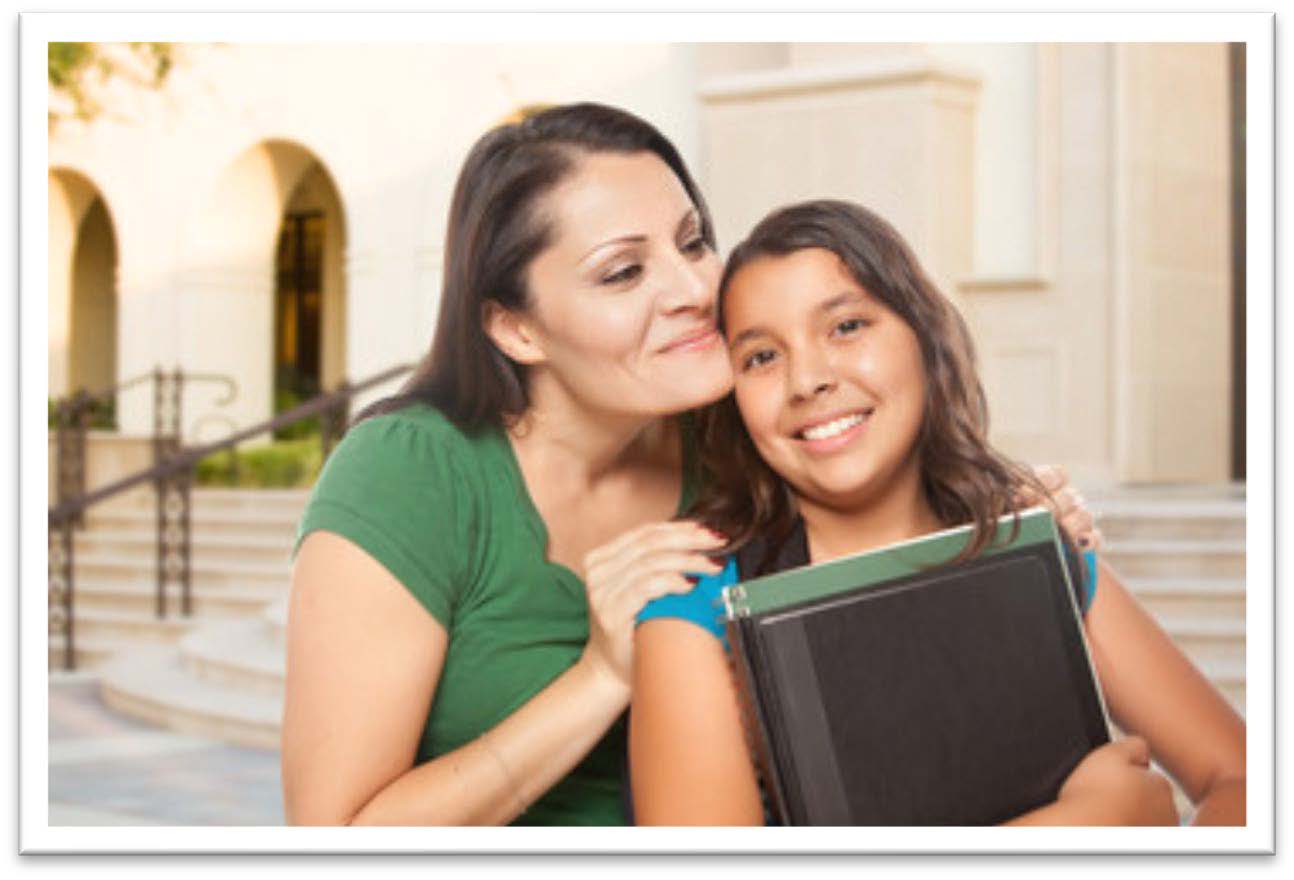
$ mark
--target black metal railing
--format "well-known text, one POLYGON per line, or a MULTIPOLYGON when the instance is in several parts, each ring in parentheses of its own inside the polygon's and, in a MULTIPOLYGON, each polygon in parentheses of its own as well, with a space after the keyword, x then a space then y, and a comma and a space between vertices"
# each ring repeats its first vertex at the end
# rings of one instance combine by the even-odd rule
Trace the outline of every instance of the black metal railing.
MULTIPOLYGON (((64 668, 75 669, 74 626, 74 530, 83 522, 85 510, 131 489, 150 484, 155 488, 157 511, 157 537, 155 613, 159 619, 167 616, 169 587, 179 588, 181 615, 192 614, 191 553, 191 493, 198 462, 216 452, 231 450, 242 442, 316 416, 320 417, 322 454, 326 457, 347 429, 353 397, 413 370, 413 364, 402 364, 354 384, 344 381, 334 388, 257 425, 238 430, 219 440, 185 447, 180 439, 181 394, 184 383, 197 378, 222 380, 226 377, 156 371, 146 377, 155 379, 153 461, 150 467, 90 491, 84 489, 84 430, 77 436, 76 426, 87 423, 82 404, 69 405, 66 439, 72 449, 79 443, 80 459, 65 469, 81 491, 67 494, 60 487, 57 504, 49 509, 49 577, 50 635, 64 635, 64 668)), ((65 463, 59 459, 59 480, 63 479, 65 463)), ((94 396, 81 392, 68 400, 94 396)), ((122 386, 96 395, 115 394, 122 386)))

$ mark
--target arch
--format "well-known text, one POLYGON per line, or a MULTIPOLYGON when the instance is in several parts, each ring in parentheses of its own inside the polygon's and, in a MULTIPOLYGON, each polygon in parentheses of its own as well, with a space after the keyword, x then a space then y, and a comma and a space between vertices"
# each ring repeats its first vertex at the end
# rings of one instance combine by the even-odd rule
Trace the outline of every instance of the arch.
POLYGON ((114 219, 100 188, 85 175, 74 169, 50 168, 48 179, 49 206, 48 289, 50 315, 49 326, 49 365, 50 395, 61 396, 80 388, 97 390, 109 387, 117 381, 118 316, 117 287, 118 247, 114 219))
MULTIPOLYGON (((180 300, 177 304, 181 337, 179 347, 186 369, 232 376, 240 386, 237 402, 222 411, 240 426, 267 418, 274 412, 279 320, 279 261, 285 217, 291 212, 315 212, 322 220, 319 273, 317 354, 318 384, 327 389, 345 378, 345 255, 347 222, 341 196, 330 171, 313 151, 293 141, 270 139, 258 143, 239 153, 219 175, 185 240, 179 275, 180 300)), ((186 411, 196 418, 203 412, 215 390, 195 387, 186 394, 186 411)))

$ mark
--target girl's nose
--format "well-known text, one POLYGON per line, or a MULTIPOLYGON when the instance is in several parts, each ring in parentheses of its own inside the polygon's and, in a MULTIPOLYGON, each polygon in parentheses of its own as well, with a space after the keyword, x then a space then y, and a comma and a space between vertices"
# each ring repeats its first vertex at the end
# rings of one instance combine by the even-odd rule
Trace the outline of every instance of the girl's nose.
POLYGON ((807 401, 833 389, 836 384, 836 378, 827 359, 820 357, 815 353, 803 353, 791 358, 791 364, 788 373, 788 390, 790 398, 794 401, 807 401))

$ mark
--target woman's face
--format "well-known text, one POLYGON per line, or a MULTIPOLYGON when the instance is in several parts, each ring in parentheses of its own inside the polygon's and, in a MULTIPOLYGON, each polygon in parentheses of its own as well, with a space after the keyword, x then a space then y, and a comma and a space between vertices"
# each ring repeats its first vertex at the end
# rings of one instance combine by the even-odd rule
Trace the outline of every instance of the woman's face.
POLYGON ((725 294, 726 325, 738 407, 746 427, 762 458, 791 484, 802 498, 833 509, 848 509, 867 504, 900 487, 919 485, 919 462, 913 453, 925 411, 925 378, 919 342, 910 325, 860 285, 833 252, 813 247, 782 256, 757 258, 735 273, 725 294))
POLYGON ((552 243, 530 263, 527 279, 530 302, 525 317, 541 356, 533 366, 547 371, 581 405, 616 414, 656 416, 684 411, 718 399, 732 386, 727 354, 715 323, 715 301, 721 262, 702 237, 699 214, 674 172, 652 152, 631 154, 593 154, 580 159, 578 168, 546 198, 543 208, 554 228, 552 243))

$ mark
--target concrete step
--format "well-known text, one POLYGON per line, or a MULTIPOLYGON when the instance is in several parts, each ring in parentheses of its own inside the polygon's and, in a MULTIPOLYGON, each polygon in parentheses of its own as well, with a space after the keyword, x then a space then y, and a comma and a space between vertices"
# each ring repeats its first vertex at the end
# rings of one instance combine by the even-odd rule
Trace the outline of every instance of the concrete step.
MULTIPOLYGON (((77 579, 74 600, 76 613, 86 610, 99 610, 148 614, 154 613, 157 606, 154 583, 132 582, 105 582, 85 581, 77 579)), ((286 586, 276 588, 194 587, 191 598, 194 615, 202 618, 219 617, 242 617, 256 615, 285 592, 286 586)), ((166 607, 171 613, 180 607, 179 590, 172 586, 166 597, 166 607)))
POLYGON ((106 704, 122 714, 177 731, 210 737, 245 746, 272 749, 279 748, 282 698, 197 678, 184 666, 178 647, 141 647, 116 657, 102 667, 100 691, 106 704))
POLYGON ((286 649, 286 629, 288 618, 288 597, 286 594, 271 603, 262 611, 261 616, 267 623, 271 637, 277 646, 286 649))
POLYGON ((180 644, 181 663, 184 669, 197 679, 236 689, 281 698, 283 693, 286 660, 284 650, 271 633, 271 624, 263 618, 228 622, 199 629, 184 638, 180 644))
POLYGON ((131 649, 136 644, 92 638, 83 638, 79 631, 74 634, 73 647, 73 660, 76 673, 62 673, 66 666, 65 642, 62 636, 50 635, 48 647, 49 667, 52 674, 55 670, 65 675, 99 670, 121 651, 131 649))
MULTIPOLYGON (((195 515, 220 515, 233 513, 250 514, 272 514, 278 516, 299 516, 309 496, 310 489, 235 489, 195 488, 190 494, 191 508, 195 515)), ((119 504, 115 506, 116 511, 137 510, 155 510, 156 500, 155 492, 151 491, 131 494, 128 504, 119 504)))
MULTIPOLYGON (((190 568, 192 586, 196 588, 213 588, 232 587, 272 589, 286 587, 290 580, 290 567, 286 561, 277 564, 249 562, 192 560, 190 568)), ((74 560, 77 579, 103 583, 150 583, 156 580, 156 565, 153 559, 129 555, 96 552, 77 555, 74 560)))
MULTIPOLYGON (((243 562, 286 563, 290 561, 292 539, 279 536, 258 534, 242 535, 213 535, 206 532, 202 526, 191 526, 191 560, 204 563, 218 563, 224 561, 243 562)), ((74 552, 79 557, 83 554, 100 554, 116 556, 132 556, 144 562, 155 558, 157 537, 156 530, 95 528, 75 535, 74 552)))
POLYGON ((1160 578, 1182 575, 1194 578, 1244 579, 1245 570, 1245 543, 1233 540, 1205 541, 1136 540, 1128 539, 1119 541, 1107 540, 1101 551, 1102 555, 1120 575, 1127 579, 1148 578, 1160 578))
MULTIPOLYGON (((280 539, 289 547, 294 540, 301 512, 272 510, 192 511, 190 517, 191 530, 195 536, 235 536, 246 535, 280 539)), ((122 510, 93 509, 87 517, 87 534, 102 530, 115 531, 138 531, 152 536, 156 535, 156 511, 152 505, 141 505, 134 509, 122 510)))
POLYGON ((1220 578, 1214 579, 1182 577, 1133 578, 1125 582, 1129 590, 1147 610, 1158 616, 1177 617, 1186 616, 1217 617, 1245 621, 1246 585, 1244 580, 1220 578))
POLYGON ((155 643, 174 643, 195 628, 201 621, 193 617, 184 618, 176 614, 160 619, 149 613, 124 612, 111 610, 78 608, 74 612, 74 644, 86 639, 91 644, 100 643, 126 645, 142 642, 155 643))
POLYGON ((1100 528, 1108 540, 1130 539, 1149 540, 1163 539, 1196 540, 1244 540, 1246 524, 1246 506, 1244 498, 1196 496, 1175 497, 1171 494, 1135 494, 1089 500, 1089 507, 1098 515, 1100 528))
POLYGON ((1236 660, 1243 668, 1246 646, 1245 620, 1191 617, 1162 617, 1157 620, 1172 639, 1192 660, 1198 667, 1215 660, 1236 660))

